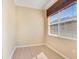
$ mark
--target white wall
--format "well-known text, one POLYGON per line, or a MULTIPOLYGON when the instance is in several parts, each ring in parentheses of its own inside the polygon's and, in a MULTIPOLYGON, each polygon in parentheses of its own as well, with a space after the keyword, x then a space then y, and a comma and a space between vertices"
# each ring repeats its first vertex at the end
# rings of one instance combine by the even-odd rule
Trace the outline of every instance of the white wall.
POLYGON ((24 46, 28 45, 35 44, 43 43, 44 41, 44 20, 42 14, 42 10, 34 9, 25 7, 21 7, 17 6, 16 10, 16 14, 17 18, 16 16, 17 20, 17 45, 20 46, 24 46))
POLYGON ((14 0, 3 0, 3 59, 9 59, 14 48, 15 48, 16 44, 19 45, 26 45, 35 44, 44 43, 44 20, 42 14, 42 10, 33 9, 31 8, 19 7, 15 7, 14 0))
POLYGON ((15 9, 14 0, 3 0, 3 21, 2 19, 3 27, 3 59, 9 59, 13 49, 15 46, 16 32, 16 26, 15 13, 15 9))
POLYGON ((70 59, 77 59, 77 40, 72 40, 61 38, 48 35, 48 20, 46 15, 46 11, 44 11, 44 29, 45 37, 44 35, 45 39, 46 45, 48 45, 55 49, 61 53, 66 56, 70 59))
POLYGON ((69 58, 70 59, 77 59, 77 50, 76 52, 77 48, 77 44, 76 40, 72 40, 60 38, 52 36, 48 36, 47 42, 46 40, 47 45, 51 45, 50 46, 58 51, 69 58))
POLYGON ((55 48, 62 53, 67 56, 71 59, 76 59, 76 41, 68 40, 63 39, 49 36, 46 35, 48 35, 47 30, 48 32, 47 28, 48 29, 47 25, 48 27, 48 21, 46 17, 46 11, 45 14, 44 14, 41 12, 45 12, 44 11, 30 8, 20 7, 16 7, 16 11, 15 10, 14 0, 3 0, 3 59, 9 59, 10 56, 12 51, 15 46, 17 40, 17 46, 18 45, 26 45, 35 44, 44 43, 45 40, 46 42, 46 43, 50 45, 50 46, 55 48), (44 15, 45 16, 45 17, 43 20, 44 15), (16 12, 16 14, 14 13, 16 12), (17 39, 16 38, 17 35, 17 39))

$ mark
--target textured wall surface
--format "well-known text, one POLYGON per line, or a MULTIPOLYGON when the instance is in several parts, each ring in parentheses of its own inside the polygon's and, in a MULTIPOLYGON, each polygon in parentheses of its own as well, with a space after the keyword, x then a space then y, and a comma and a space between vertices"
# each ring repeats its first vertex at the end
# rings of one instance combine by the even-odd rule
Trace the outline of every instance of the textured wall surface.
POLYGON ((17 18, 16 16, 17 20, 17 45, 24 45, 37 44, 45 42, 44 41, 44 19, 42 15, 42 10, 35 9, 23 7, 19 7, 17 6, 16 10, 16 14, 17 18))
POLYGON ((3 25, 3 59, 9 59, 11 55, 12 51, 15 46, 16 34, 16 21, 15 17, 16 19, 15 14, 15 9, 14 0, 3 0, 3 21, 2 19, 3 25))

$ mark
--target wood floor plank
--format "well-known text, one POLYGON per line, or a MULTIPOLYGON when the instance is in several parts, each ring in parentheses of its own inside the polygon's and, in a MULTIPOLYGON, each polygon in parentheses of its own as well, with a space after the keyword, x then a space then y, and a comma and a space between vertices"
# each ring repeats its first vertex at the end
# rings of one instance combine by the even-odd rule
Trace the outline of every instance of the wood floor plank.
POLYGON ((36 46, 34 47, 27 47, 21 48, 17 48, 14 54, 12 59, 65 59, 63 58, 59 55, 47 47, 45 46, 36 46))

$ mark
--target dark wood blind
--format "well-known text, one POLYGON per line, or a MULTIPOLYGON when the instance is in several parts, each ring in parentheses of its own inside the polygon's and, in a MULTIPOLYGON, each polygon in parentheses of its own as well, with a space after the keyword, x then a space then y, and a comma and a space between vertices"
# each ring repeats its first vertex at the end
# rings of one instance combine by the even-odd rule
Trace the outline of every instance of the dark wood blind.
POLYGON ((55 13, 63 8, 64 8, 68 5, 74 2, 74 1, 78 1, 76 0, 58 0, 56 3, 49 8, 47 10, 47 16, 51 16, 50 15, 55 13))

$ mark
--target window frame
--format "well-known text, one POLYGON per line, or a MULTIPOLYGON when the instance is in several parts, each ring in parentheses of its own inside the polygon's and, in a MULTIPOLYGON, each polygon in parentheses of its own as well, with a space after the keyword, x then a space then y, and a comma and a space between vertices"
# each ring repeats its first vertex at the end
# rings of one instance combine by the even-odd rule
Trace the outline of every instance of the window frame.
MULTIPOLYGON (((58 11, 54 14, 53 15, 57 14, 58 13, 57 17, 58 21, 58 22, 52 24, 58 24, 58 34, 51 34, 50 31, 50 25, 48 25, 48 35, 51 36, 62 38, 67 39, 73 40, 77 40, 77 38, 74 38, 63 36, 60 35, 60 23, 66 22, 67 20, 63 21, 60 21, 61 19, 60 15, 59 15, 61 11, 62 11, 67 8, 75 4, 76 4, 78 3, 74 2, 70 4, 64 8, 58 11)), ((51 14, 49 17, 52 16, 51 14)), ((71 20, 69 20, 69 21, 73 21, 71 20)), ((77 16, 76 15, 76 17, 77 17, 77 16)), ((77 19, 76 20, 77 22, 77 19)))

